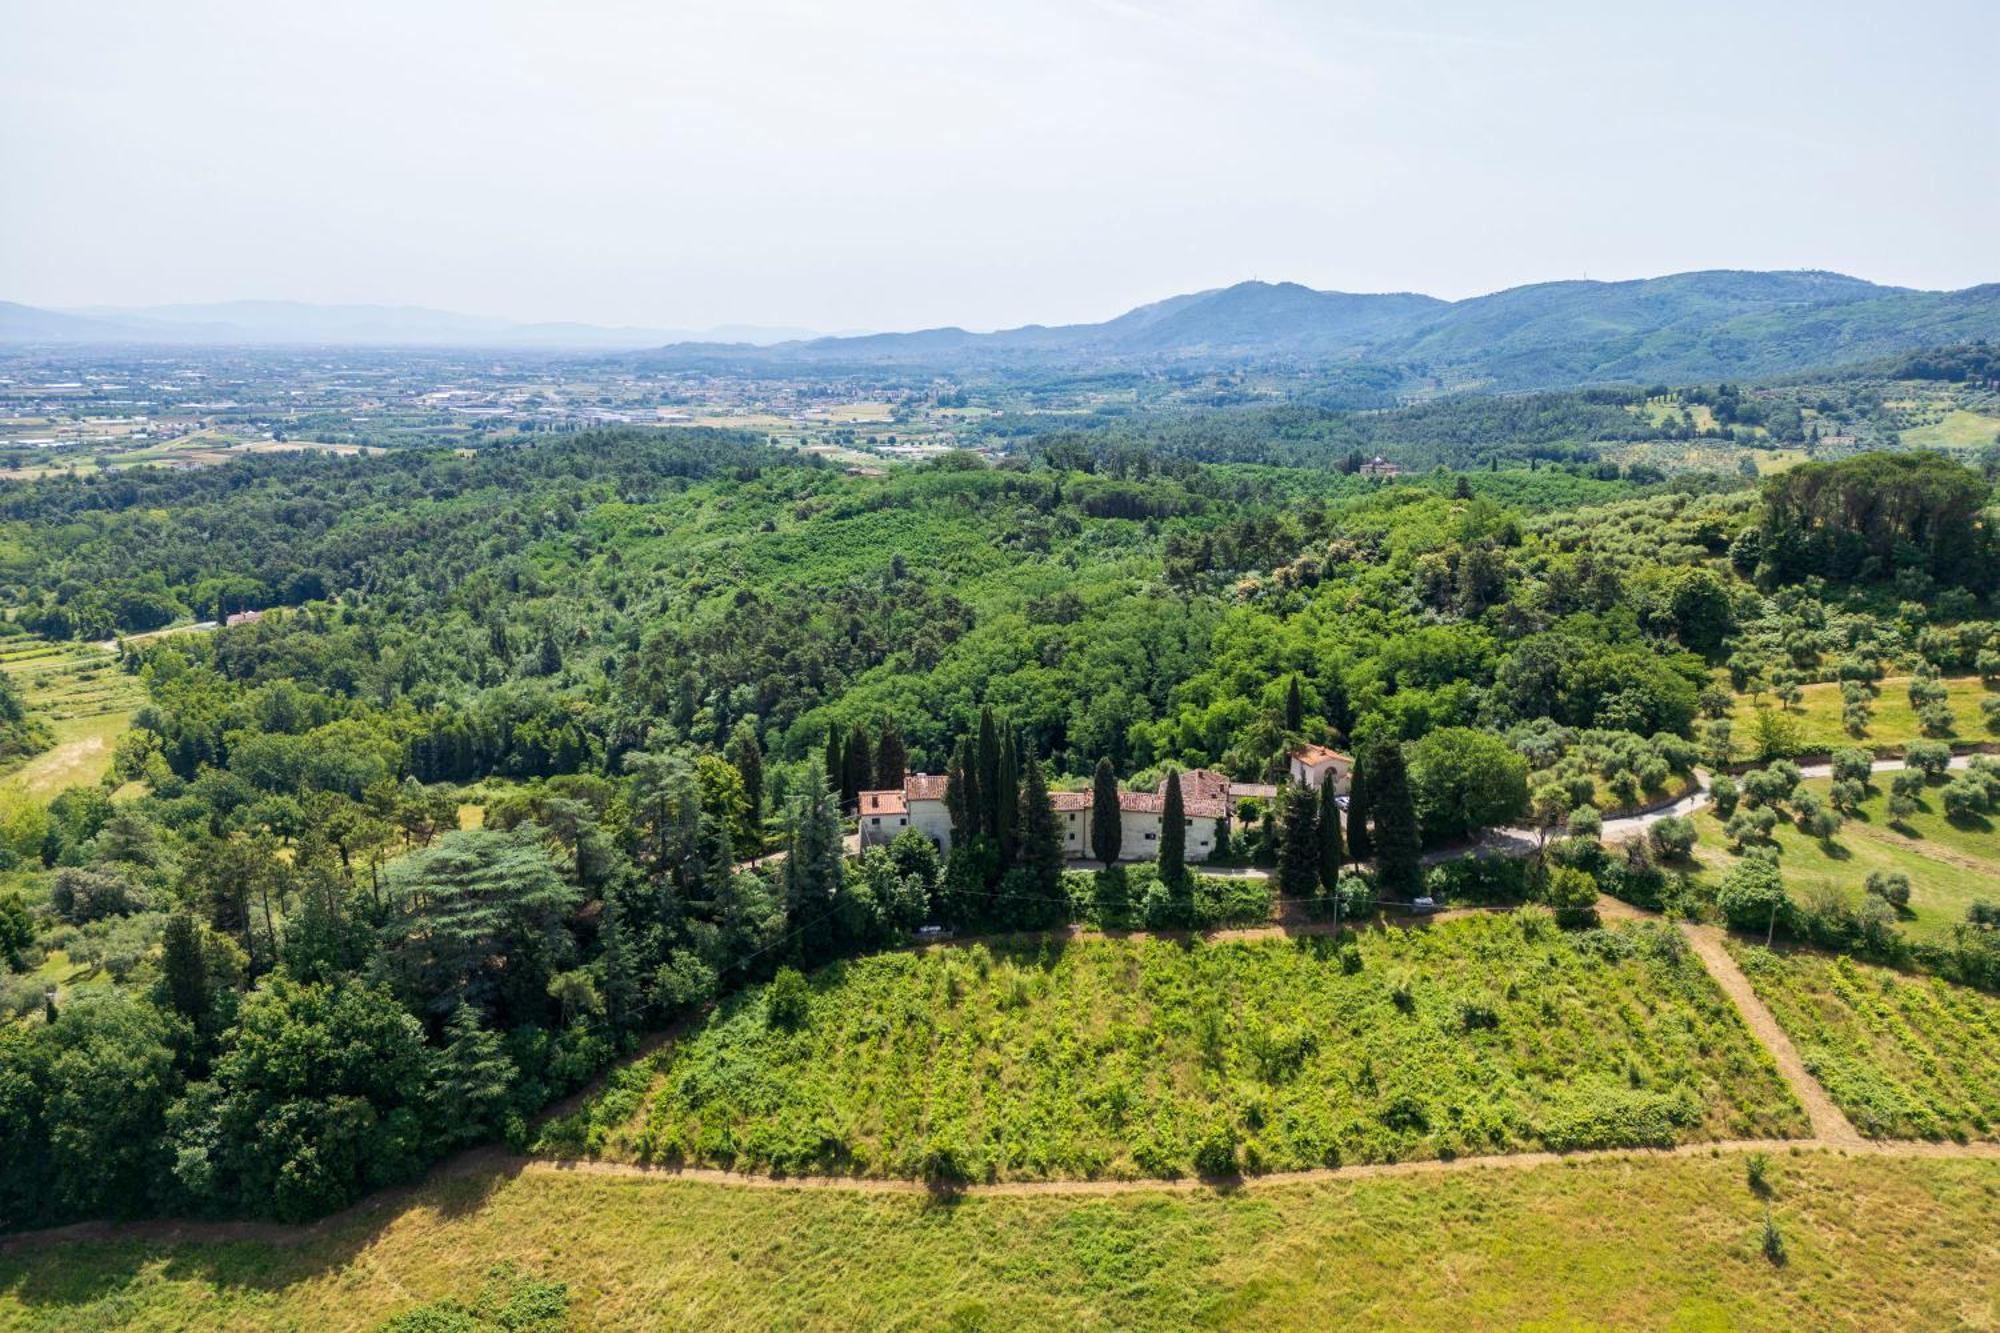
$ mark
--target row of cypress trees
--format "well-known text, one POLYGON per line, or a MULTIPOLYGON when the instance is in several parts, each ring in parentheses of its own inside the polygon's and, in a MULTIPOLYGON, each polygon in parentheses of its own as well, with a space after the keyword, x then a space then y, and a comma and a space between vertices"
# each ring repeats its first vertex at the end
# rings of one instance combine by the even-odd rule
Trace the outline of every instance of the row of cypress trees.
POLYGON ((885 719, 880 726, 879 740, 872 744, 866 727, 857 722, 844 741, 837 727, 829 728, 824 759, 828 787, 838 793, 843 804, 853 804, 863 790, 896 790, 902 787, 907 769, 907 752, 904 739, 894 719, 885 719))

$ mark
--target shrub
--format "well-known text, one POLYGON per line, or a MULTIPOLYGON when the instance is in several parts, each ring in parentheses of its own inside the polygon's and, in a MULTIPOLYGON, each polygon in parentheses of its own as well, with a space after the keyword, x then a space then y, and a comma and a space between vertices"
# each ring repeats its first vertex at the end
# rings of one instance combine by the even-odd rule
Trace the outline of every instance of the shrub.
POLYGON ((1980 704, 1985 726, 1988 731, 2000 733, 2000 696, 1983 699, 1980 704))
POLYGON ((1828 797, 1828 803, 1835 809, 1846 815, 1851 815, 1867 798, 1867 789, 1862 783, 1851 780, 1840 780, 1832 783, 1828 797))
POLYGON ((1769 1156, 1760 1150, 1747 1154, 1745 1161, 1747 1183, 1752 1192, 1761 1197, 1768 1197, 1771 1192, 1768 1176, 1769 1156))
POLYGON ((1832 776, 1837 780, 1867 784, 1872 772, 1873 756, 1868 750, 1860 748, 1844 748, 1834 752, 1831 757, 1832 776))
POLYGON ((1782 1267, 1787 1261, 1786 1247, 1781 1233, 1772 1215, 1767 1209, 1764 1216, 1761 1241, 1762 1253, 1773 1266, 1782 1267))
POLYGON ((1717 815, 1726 820, 1736 812, 1741 792, 1735 779, 1727 775, 1718 775, 1712 781, 1710 793, 1717 815))
POLYGON ((1585 805, 1571 811, 1567 821, 1567 827, 1570 834, 1575 837, 1595 839, 1601 836, 1602 828, 1602 816, 1594 806, 1585 805))
POLYGON ((1239 1170, 1237 1135, 1233 1127, 1228 1125, 1217 1125, 1206 1134, 1196 1149, 1194 1157, 1195 1170, 1202 1176, 1212 1178, 1234 1176, 1239 1170))
POLYGON ((1665 859, 1681 859, 1690 855, 1698 839, 1697 828, 1691 819, 1679 816, 1668 816, 1655 821, 1648 830, 1648 842, 1656 854, 1665 859))
POLYGON ((1731 927, 1740 930, 1766 930, 1775 918, 1782 925, 1791 907, 1775 858, 1753 854, 1732 865, 1718 886, 1716 906, 1731 927))
POLYGON ((1907 908, 1911 894, 1911 885, 1907 874, 1895 871, 1873 871, 1867 877, 1864 888, 1867 895, 1881 899, 1897 909, 1907 908))
POLYGON ((780 969, 766 989, 766 1020, 769 1027, 796 1030, 803 1028, 810 1020, 811 990, 803 975, 796 969, 788 966, 780 969))
POLYGON ((1921 772, 1928 781, 1940 780, 1950 767, 1951 753, 1949 745, 1939 740, 1912 741, 1906 748, 1905 761, 1909 768, 1921 772))
POLYGON ((1556 918, 1558 924, 1567 929, 1585 928, 1597 924, 1596 902, 1600 892, 1596 879, 1587 872, 1574 867, 1558 866, 1550 870, 1543 896, 1556 918))
POLYGON ((1990 800, 1985 782, 1963 776, 1948 783, 1941 790, 1941 800, 1947 817, 1954 820, 1972 819, 1982 814, 1989 808, 1990 800))

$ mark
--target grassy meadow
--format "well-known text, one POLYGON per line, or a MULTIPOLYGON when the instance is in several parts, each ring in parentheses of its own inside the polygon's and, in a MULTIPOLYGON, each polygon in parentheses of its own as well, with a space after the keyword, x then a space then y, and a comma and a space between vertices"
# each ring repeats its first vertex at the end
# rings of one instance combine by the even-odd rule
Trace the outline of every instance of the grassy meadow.
POLYGON ((495 1285, 495 1265, 562 1287, 577 1328, 1049 1328, 1597 1326, 1791 1330, 1801 1327, 1991 1327, 2000 1317, 2000 1161, 1885 1158, 1776 1150, 1769 1155, 1767 1197, 1751 1190, 1742 1153, 1447 1171, 1224 1191, 941 1198, 804 1189, 748 1190, 688 1181, 501 1171, 439 1180, 408 1194, 380 1197, 301 1243, 80 1242, 0 1254, 0 1328, 51 1332, 84 1328, 360 1330, 449 1301, 464 1307, 495 1285), (1763 1249, 1767 1214, 1781 1241, 1780 1263, 1763 1249))
POLYGON ((0 776, 0 785, 9 786, 38 801, 47 801, 67 786, 98 781, 109 769, 115 744, 145 696, 140 681, 122 671, 111 654, 90 645, 17 638, 0 641, 0 668, 11 677, 31 715, 46 721, 55 736, 55 745, 0 776))
POLYGON ((1916 977, 1844 958, 1734 944, 1732 948, 1759 995, 1795 1043, 1804 1062, 1859 1130, 1877 1138, 2000 1139, 2000 998, 1932 978, 1916 977))
MULTIPOLYGON (((1898 871, 1909 878, 1912 898, 1902 917, 1904 929, 1915 938, 1945 939, 1975 898, 2000 899, 2000 829, 1984 818, 1978 824, 1955 824, 1944 817, 1936 788, 1928 788, 1918 813, 1907 826, 1892 825, 1886 812, 1887 778, 1878 773, 1869 799, 1831 840, 1822 841, 1798 830, 1789 819, 1781 819, 1772 836, 1786 888, 1796 900, 1831 893, 1858 904, 1869 873, 1898 871)), ((1721 820, 1710 806, 1694 816, 1699 837, 1696 857, 1711 874, 1720 875, 1734 862, 1721 820)), ((1832 782, 1824 779, 1807 781, 1806 788, 1825 798, 1832 782)))
MULTIPOLYGON (((1824 753, 1847 747, 1867 747, 1886 757, 1898 757, 1908 743, 1925 737, 1908 697, 1909 676, 1882 679, 1871 725, 1862 737, 1851 736, 1842 725, 1843 703, 1838 682, 1823 682, 1802 686, 1803 698, 1798 706, 1784 711, 1796 724, 1803 753, 1824 753)), ((1955 725, 1951 735, 1942 738, 1957 744, 1997 739, 1985 730, 1978 702, 1989 695, 1978 676, 1957 676, 1943 679, 1955 725)), ((1756 705, 1778 708, 1777 700, 1767 690, 1761 696, 1737 695, 1731 721, 1733 734, 1740 759, 1754 759, 1756 705)))
POLYGON ((679 1044, 618 1075, 595 1100, 544 1132, 543 1151, 767 1171, 909 1178, 943 1174, 976 1180, 1213 1175, 1551 1148, 1615 1147, 1803 1134, 1803 1116, 1769 1059, 1677 935, 1657 925, 1564 935, 1540 917, 1490 914, 1413 929, 1363 931, 1345 948, 1325 937, 1211 944, 1115 939, 895 953, 832 966, 813 977, 809 1019, 796 1030, 769 1022, 763 989, 736 996, 679 1044))

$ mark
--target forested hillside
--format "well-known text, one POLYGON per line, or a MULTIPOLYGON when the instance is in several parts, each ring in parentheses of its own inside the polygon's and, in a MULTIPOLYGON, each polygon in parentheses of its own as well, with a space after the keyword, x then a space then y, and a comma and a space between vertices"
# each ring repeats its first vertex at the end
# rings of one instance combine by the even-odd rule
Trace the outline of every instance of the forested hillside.
MULTIPOLYGON (((203 471, 56 479, 0 490, 12 637, 121 635, 115 660, 147 693, 103 781, 0 807, 6 1022, 0 1029, 0 1221, 13 1226, 118 1211, 316 1216, 468 1142, 529 1139, 531 1117, 659 1027, 779 970, 882 949, 925 922, 978 931, 1092 922, 1177 929, 1296 912, 1371 912, 1378 900, 1547 901, 1563 925, 1589 925, 1599 890, 1712 915, 1742 906, 1688 863, 1678 834, 1636 858, 1598 844, 1599 815, 1685 790, 1695 765, 1783 755, 1788 717, 1732 735, 1738 693, 1843 679, 1867 695, 1886 671, 2000 671, 1990 600, 2000 576, 1986 478, 1946 460, 1868 457, 1801 468, 1755 487, 1737 474, 1643 483, 1557 462, 1384 480, 1336 470, 1202 463, 1134 441, 1075 436, 997 466, 965 453, 869 476, 713 432, 606 431, 478 452, 245 460, 203 471), (1238 833, 1221 859, 1269 867, 1270 878, 1205 879, 1164 839, 1157 862, 1086 875, 1063 865, 1047 792, 1099 780, 1181 800, 1177 769, 1268 783, 1303 742, 1348 746, 1359 762, 1346 810, 1292 787, 1227 812, 1238 833), (951 772, 983 793, 945 859, 919 836, 844 856, 841 800, 912 771, 951 772), (1488 827, 1529 822, 1559 836, 1533 861, 1462 860, 1449 850, 1488 827), (248 608, 256 622, 140 639, 133 631, 248 608), (55 969, 93 960, 89 985, 48 986, 55 969)), ((1989 927, 1907 941, 1875 908, 1838 900, 1802 909, 1796 928, 1991 985, 2000 969, 1989 927)), ((1826 804, 1769 776, 1753 813, 1823 823, 1826 804)), ((1979 769, 1954 799, 1992 802, 2000 782, 1979 769)), ((781 1022, 805 984, 787 971, 772 986, 781 1022)), ((1614 1121, 1592 1141, 1639 1141, 1614 1121)))

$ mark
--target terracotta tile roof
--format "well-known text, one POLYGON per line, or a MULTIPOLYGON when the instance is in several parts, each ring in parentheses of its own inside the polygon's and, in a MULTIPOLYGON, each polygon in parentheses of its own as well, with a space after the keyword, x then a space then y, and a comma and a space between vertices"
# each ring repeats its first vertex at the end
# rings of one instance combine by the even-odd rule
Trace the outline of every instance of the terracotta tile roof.
MULTIPOLYGON (((1161 814, 1164 810, 1165 799, 1163 791, 1145 793, 1121 791, 1119 798, 1120 809, 1124 812, 1161 814)), ((1219 799, 1190 797, 1183 791, 1183 813, 1185 817, 1217 818, 1226 814, 1226 803, 1219 799)))
POLYGON ((949 780, 946 775, 909 774, 905 777, 904 794, 906 801, 944 801, 949 780))
POLYGON ((1333 759, 1346 763, 1351 763, 1350 757, 1327 747, 1315 745, 1307 745, 1291 752, 1290 757, 1300 760, 1310 766, 1317 766, 1333 759))
POLYGON ((861 791, 858 795, 860 813, 865 816, 874 815, 907 815, 907 806, 903 792, 896 790, 861 791))
POLYGON ((1228 787, 1227 796, 1232 799, 1253 798, 1269 800, 1276 798, 1278 788, 1272 784, 1231 782, 1228 787))
MULTIPOLYGON (((1206 769, 1192 769, 1181 773, 1179 777, 1184 801, 1220 801, 1226 799, 1231 787, 1231 780, 1224 774, 1206 769)), ((1163 797, 1165 785, 1164 779, 1158 789, 1163 797)))
POLYGON ((1093 804, 1093 794, 1088 791, 1053 791, 1050 795, 1053 808, 1058 812, 1089 810, 1093 804))

